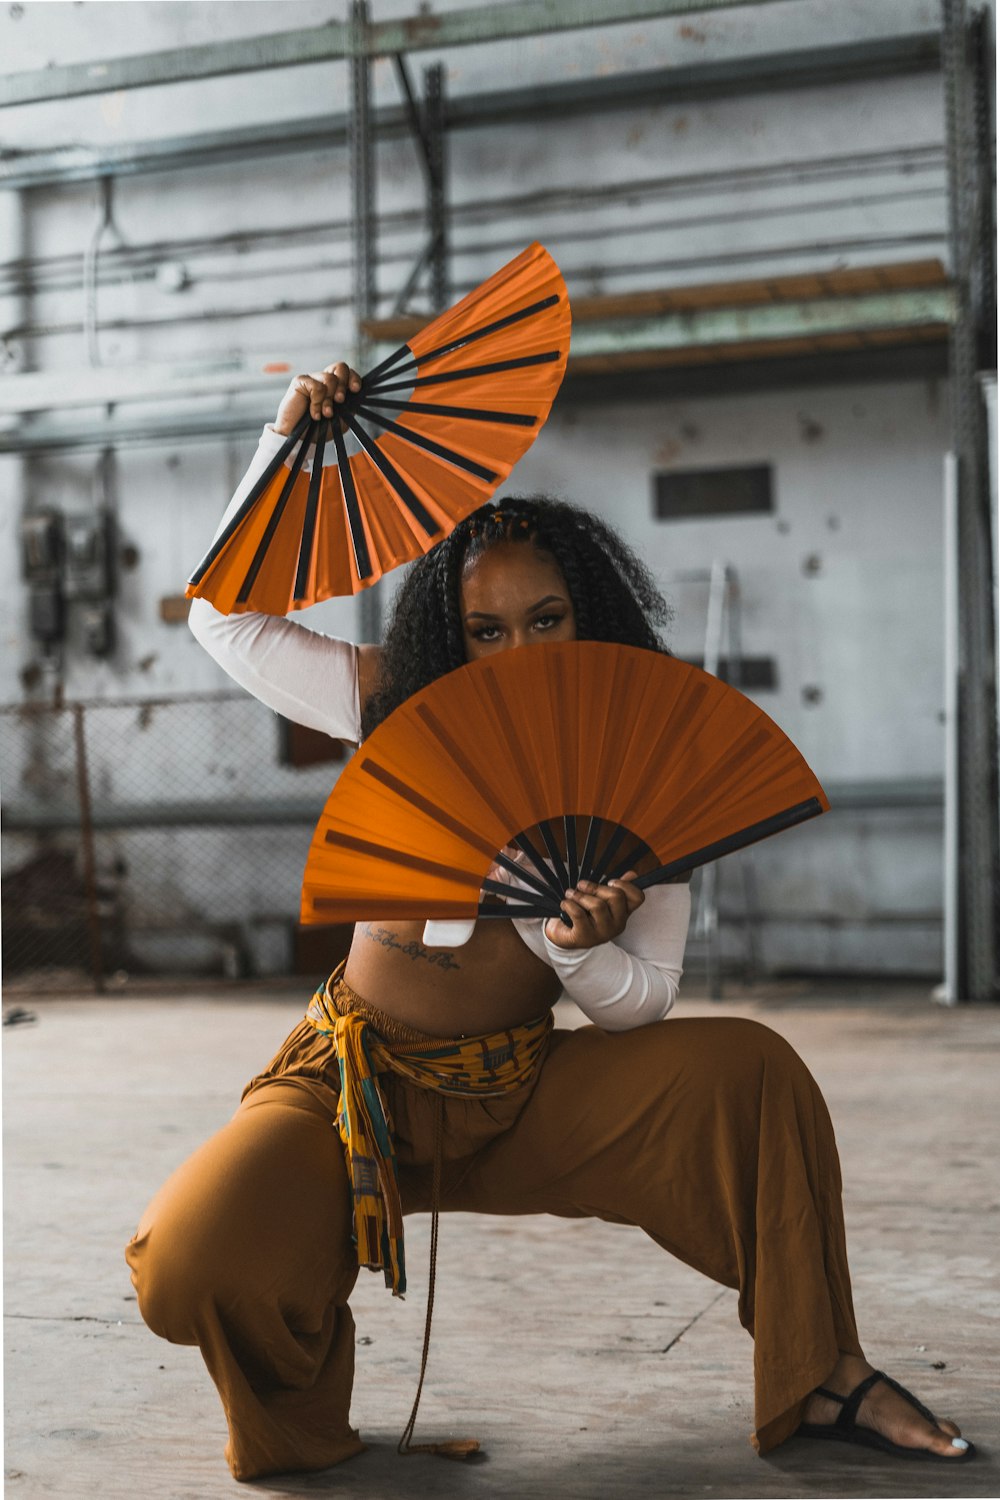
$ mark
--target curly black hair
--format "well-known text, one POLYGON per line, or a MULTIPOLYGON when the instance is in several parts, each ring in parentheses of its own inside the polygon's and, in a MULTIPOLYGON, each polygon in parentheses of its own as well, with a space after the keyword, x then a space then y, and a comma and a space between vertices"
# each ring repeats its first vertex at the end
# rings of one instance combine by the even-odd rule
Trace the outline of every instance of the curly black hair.
POLYGON ((460 581, 466 563, 501 542, 523 542, 552 555, 564 576, 573 608, 578 639, 611 642, 666 652, 656 627, 667 624, 672 615, 649 570, 612 527, 583 509, 544 495, 513 496, 481 507, 456 526, 449 536, 413 565, 398 592, 384 639, 377 690, 363 707, 363 732, 366 736, 407 698, 434 680, 464 664, 467 658, 460 606, 460 581))

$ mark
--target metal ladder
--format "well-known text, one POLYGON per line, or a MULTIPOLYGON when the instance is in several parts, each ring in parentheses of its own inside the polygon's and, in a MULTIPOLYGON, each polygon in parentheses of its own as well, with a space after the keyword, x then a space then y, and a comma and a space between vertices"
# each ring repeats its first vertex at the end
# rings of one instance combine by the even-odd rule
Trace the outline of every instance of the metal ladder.
MULTIPOLYGON (((718 677, 724 653, 726 662, 726 679, 731 686, 741 688, 743 673, 741 622, 741 597, 737 570, 731 565, 716 558, 707 570, 680 571, 665 578, 664 584, 708 584, 708 600, 704 638, 704 670, 718 677)), ((706 983, 710 999, 722 999, 722 968, 719 947, 719 913, 720 867, 718 861, 701 867, 693 892, 695 904, 691 936, 704 945, 706 983)), ((751 849, 743 849, 735 863, 740 882, 743 908, 742 929, 744 942, 743 981, 748 985, 755 983, 759 972, 759 938, 760 916, 755 867, 751 849)))

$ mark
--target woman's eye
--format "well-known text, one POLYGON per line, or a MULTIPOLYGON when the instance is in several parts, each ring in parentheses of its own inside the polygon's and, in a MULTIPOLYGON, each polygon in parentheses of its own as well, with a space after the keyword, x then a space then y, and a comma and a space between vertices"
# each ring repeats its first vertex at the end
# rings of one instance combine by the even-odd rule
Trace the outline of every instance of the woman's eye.
POLYGON ((535 627, 542 630, 552 629, 562 621, 563 617, 557 614, 549 614, 537 618, 534 623, 535 627))
POLYGON ((478 629, 473 632, 473 638, 479 641, 492 641, 499 638, 499 628, 494 626, 485 626, 478 629))

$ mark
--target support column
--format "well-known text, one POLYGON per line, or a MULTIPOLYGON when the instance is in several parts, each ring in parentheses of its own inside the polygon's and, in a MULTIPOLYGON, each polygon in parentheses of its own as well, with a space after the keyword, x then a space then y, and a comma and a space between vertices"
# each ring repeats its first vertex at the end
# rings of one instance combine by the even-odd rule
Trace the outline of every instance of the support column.
POLYGON ((957 302, 950 342, 950 387, 952 442, 956 460, 959 665, 958 698, 958 746, 960 863, 959 880, 958 967, 959 999, 1000 999, 997 964, 998 946, 997 721, 997 667, 993 610, 993 580, 986 435, 977 357, 985 347, 991 268, 983 265, 984 247, 992 237, 984 232, 983 216, 992 213, 989 177, 981 158, 977 113, 982 107, 975 69, 981 60, 978 17, 970 21, 965 0, 942 0, 942 45, 947 135, 951 267, 957 302))
POLYGON ((405 282, 396 297, 393 306, 393 314, 410 312, 410 299, 417 289, 426 268, 430 269, 429 299, 431 310, 436 313, 446 309, 450 301, 447 230, 446 162, 445 73, 442 63, 427 68, 424 73, 424 96, 422 104, 416 98, 405 57, 399 53, 393 59, 413 138, 425 180, 425 203, 427 238, 405 282))
MULTIPOLYGON (((375 211, 375 158, 371 111, 371 59, 366 48, 370 19, 367 0, 351 0, 350 21, 352 29, 350 148, 352 193, 353 277, 353 299, 356 328, 354 365, 363 372, 371 363, 371 344, 365 328, 376 311, 377 223, 375 211)), ((380 584, 375 584, 358 595, 360 642, 379 642, 381 635, 381 617, 380 584)))
POLYGON ((450 300, 448 265, 447 212, 445 177, 446 124, 445 119, 445 76, 443 64, 438 63, 424 71, 425 123, 427 148, 428 206, 428 222, 431 272, 430 299, 432 310, 437 313, 446 310, 450 300))

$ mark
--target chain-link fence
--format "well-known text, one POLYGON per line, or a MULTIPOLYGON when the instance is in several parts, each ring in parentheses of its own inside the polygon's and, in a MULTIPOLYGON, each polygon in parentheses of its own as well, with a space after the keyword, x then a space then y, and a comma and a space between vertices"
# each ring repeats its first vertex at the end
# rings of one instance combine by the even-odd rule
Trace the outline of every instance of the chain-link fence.
POLYGON ((169 699, 0 708, 0 786, 2 790, 3 958, 7 985, 91 981, 98 987, 125 975, 263 975, 292 972, 297 966, 299 886, 311 831, 339 769, 342 746, 283 721, 251 698, 226 693, 169 699))

